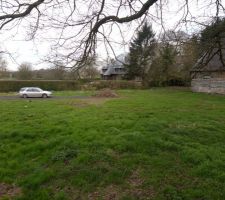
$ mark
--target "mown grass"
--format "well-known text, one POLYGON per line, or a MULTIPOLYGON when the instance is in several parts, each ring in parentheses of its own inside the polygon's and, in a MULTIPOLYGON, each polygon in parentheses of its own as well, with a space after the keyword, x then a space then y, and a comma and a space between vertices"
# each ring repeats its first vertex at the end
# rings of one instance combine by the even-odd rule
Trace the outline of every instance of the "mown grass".
POLYGON ((92 91, 80 90, 82 91, 53 91, 53 96, 90 96, 94 94, 96 92, 92 91))
MULTIPOLYGON (((71 96, 89 96, 95 93, 93 92, 95 91, 88 91, 82 90, 84 91, 52 91, 53 93, 53 97, 56 96, 68 96, 66 97, 71 96)), ((0 97, 3 96, 17 96, 18 94, 18 92, 9 92, 7 93, 0 93, 0 97)))
POLYGON ((102 102, 102 104, 90 104, 86 101, 83 107, 82 100, 64 99, 39 101, 15 100, 0 100, 0 183, 14 184, 22 189, 22 195, 14 198, 22 200, 69 199, 120 199, 124 200, 143 199, 155 199, 178 200, 202 199, 207 200, 218 199, 224 199, 225 195, 225 96, 192 93, 187 91, 167 89, 155 89, 151 90, 130 90, 118 91, 121 97, 102 102))

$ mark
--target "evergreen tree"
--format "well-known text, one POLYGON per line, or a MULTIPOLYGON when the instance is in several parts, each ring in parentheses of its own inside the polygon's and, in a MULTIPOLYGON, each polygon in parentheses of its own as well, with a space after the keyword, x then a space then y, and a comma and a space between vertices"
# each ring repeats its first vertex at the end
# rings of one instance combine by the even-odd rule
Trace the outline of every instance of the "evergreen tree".
POLYGON ((140 31, 137 32, 137 37, 131 42, 129 51, 130 50, 128 58, 129 61, 127 65, 125 66, 127 70, 127 79, 132 79, 139 78, 143 80, 141 81, 145 81, 146 74, 151 63, 153 59, 155 46, 155 42, 154 37, 155 35, 152 29, 152 26, 145 22, 143 26, 140 31))
POLYGON ((176 55, 177 53, 174 47, 168 43, 165 43, 165 44, 160 52, 161 65, 161 69, 162 71, 163 77, 161 81, 166 82, 167 82, 174 76, 178 73, 174 67, 176 55))
POLYGON ((164 85, 168 84, 169 81, 175 77, 177 77, 179 73, 179 71, 175 65, 176 60, 177 52, 173 45, 172 45, 167 42, 166 42, 160 45, 159 52, 158 56, 154 59, 148 74, 149 78, 149 84, 156 85, 164 85))
POLYGON ((215 48, 222 51, 223 48, 224 50, 225 38, 225 18, 216 18, 213 22, 200 32, 200 39, 201 53, 204 54, 207 52, 209 54, 211 54, 211 51, 215 48))
POLYGON ((200 38, 201 54, 202 54, 201 61, 200 60, 202 67, 203 67, 211 61, 212 59, 217 60, 217 62, 221 63, 221 66, 225 67, 225 50, 224 52, 225 46, 225 18, 216 18, 215 21, 214 21, 201 32, 200 38))
POLYGON ((225 38, 225 18, 217 18, 216 20, 211 23, 211 24, 201 31, 200 41, 202 46, 206 48, 209 46, 212 46, 221 41, 221 39, 225 38))

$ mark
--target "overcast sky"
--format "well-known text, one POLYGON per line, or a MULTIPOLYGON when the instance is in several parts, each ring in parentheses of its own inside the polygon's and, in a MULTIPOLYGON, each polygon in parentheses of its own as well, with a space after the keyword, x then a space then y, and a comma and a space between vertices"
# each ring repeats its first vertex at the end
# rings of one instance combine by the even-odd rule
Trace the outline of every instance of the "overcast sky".
MULTIPOLYGON (((19 64, 23 62, 28 62, 32 63, 34 69, 46 68, 49 67, 49 63, 46 63, 41 60, 51 51, 52 40, 48 40, 43 36, 47 36, 46 38, 54 37, 55 31, 50 29, 46 32, 40 32, 39 36, 35 40, 29 41, 25 41, 27 37, 27 23, 25 20, 20 26, 9 31, 0 30, 0 48, 7 51, 11 53, 10 56, 4 55, 8 62, 8 66, 10 70, 16 70, 19 64)), ((164 7, 163 15, 164 17, 164 24, 166 29, 173 29, 181 18, 184 12, 178 12, 178 4, 180 7, 182 0, 175 0, 164 7)), ((215 15, 215 10, 211 7, 203 7, 203 5, 197 4, 198 0, 191 0, 189 8, 193 16, 197 18, 201 22, 205 22, 211 16, 215 15)), ((130 40, 136 27, 135 23, 132 22, 133 26, 123 25, 122 26, 123 33, 125 37, 124 37, 127 43, 130 40)), ((196 31, 200 29, 199 25, 193 23, 193 24, 187 26, 183 25, 181 29, 190 33, 196 31)), ((126 52, 128 48, 115 43, 113 44, 116 55, 126 52)), ((121 41, 119 30, 116 27, 112 32, 110 40, 113 40, 117 42, 121 41)), ((97 53, 101 59, 108 57, 104 48, 104 45, 98 45, 97 53)), ((162 25, 157 22, 152 21, 154 31, 159 34, 162 29, 162 25)), ((156 14, 155 7, 150 8, 150 13, 156 14)), ((221 2, 225 5, 225 0, 221 2)), ((123 15, 127 15, 124 12, 123 15)), ((111 51, 111 56, 113 56, 111 51)))

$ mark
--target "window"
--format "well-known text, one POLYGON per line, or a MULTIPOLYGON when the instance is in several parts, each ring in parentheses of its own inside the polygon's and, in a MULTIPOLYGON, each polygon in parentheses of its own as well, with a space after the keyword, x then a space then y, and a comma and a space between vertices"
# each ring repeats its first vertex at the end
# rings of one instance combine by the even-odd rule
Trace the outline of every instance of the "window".
POLYGON ((41 91, 37 88, 33 88, 32 91, 33 92, 39 92, 41 91))

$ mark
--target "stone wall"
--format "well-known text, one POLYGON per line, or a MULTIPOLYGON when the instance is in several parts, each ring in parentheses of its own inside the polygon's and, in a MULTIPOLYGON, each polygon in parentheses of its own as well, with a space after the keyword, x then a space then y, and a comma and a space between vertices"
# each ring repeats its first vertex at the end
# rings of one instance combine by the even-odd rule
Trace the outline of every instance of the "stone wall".
POLYGON ((191 87, 193 92, 199 92, 210 93, 225 94, 225 78, 210 78, 208 79, 193 79, 191 83, 191 87))
POLYGON ((194 79, 204 79, 204 77, 209 77, 219 79, 217 78, 221 79, 225 79, 225 71, 191 71, 191 77, 194 79))

